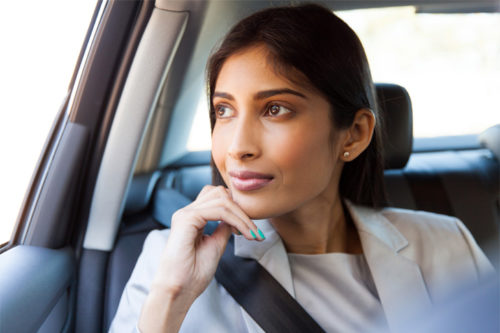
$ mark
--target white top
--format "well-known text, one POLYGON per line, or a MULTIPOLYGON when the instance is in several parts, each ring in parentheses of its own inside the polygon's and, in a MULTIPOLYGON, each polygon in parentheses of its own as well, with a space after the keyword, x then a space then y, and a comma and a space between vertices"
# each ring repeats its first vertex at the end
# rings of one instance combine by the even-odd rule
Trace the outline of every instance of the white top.
POLYGON ((341 253, 328 253, 315 255, 295 254, 288 254, 296 299, 326 332, 365 332, 384 331, 388 330, 383 311, 375 286, 366 261, 363 255, 356 255, 341 253))

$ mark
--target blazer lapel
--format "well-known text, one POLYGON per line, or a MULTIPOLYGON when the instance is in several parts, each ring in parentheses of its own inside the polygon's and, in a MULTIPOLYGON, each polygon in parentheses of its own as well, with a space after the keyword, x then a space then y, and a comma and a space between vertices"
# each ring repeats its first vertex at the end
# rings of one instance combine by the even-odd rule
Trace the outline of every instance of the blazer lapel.
POLYGON ((398 253, 409 245, 406 239, 379 211, 369 208, 356 206, 350 203, 346 202, 358 231, 362 245, 364 254, 374 281, 390 330, 396 332, 407 330, 411 319, 415 320, 417 314, 431 306, 431 301, 419 267, 415 262, 398 253))

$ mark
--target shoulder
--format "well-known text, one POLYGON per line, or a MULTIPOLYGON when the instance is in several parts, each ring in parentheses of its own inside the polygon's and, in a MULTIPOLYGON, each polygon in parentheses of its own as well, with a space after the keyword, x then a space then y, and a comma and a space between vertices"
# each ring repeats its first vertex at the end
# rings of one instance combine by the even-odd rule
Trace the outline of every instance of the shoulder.
POLYGON ((461 221, 455 217, 429 212, 395 208, 384 208, 379 213, 407 237, 414 238, 422 237, 422 236, 446 240, 450 240, 449 237, 462 239, 463 235, 462 230, 466 228, 461 221))
POLYGON ((401 252, 417 260, 422 268, 450 273, 454 271, 467 271, 479 279, 485 278, 493 272, 492 266, 468 229, 458 218, 450 216, 428 212, 394 208, 385 208, 379 212, 386 219, 408 240, 408 246, 401 252))
POLYGON ((393 248, 397 249, 398 253, 419 264, 423 270, 434 271, 450 271, 451 267, 460 267, 474 273, 478 278, 490 274, 493 270, 492 266, 469 231, 459 219, 449 216, 428 212, 394 208, 375 209, 364 206, 359 206, 346 202, 357 220, 358 228, 373 235, 387 244, 392 244, 393 248))
POLYGON ((397 239, 400 247, 407 242, 411 245, 427 245, 424 243, 436 243, 442 245, 449 242, 457 242, 458 238, 458 244, 465 245, 461 229, 466 229, 460 221, 454 217, 428 212, 396 208, 389 208, 377 209, 365 206, 355 205, 347 201, 348 206, 359 229, 364 230, 379 237, 384 238, 397 239))
POLYGON ((469 253, 472 247, 477 247, 477 245, 467 229, 460 220, 454 217, 428 212, 394 208, 385 208, 379 212, 392 225, 407 239, 409 245, 407 250, 418 251, 418 253, 428 253, 433 255, 455 257, 455 254, 464 258, 469 257, 469 253))

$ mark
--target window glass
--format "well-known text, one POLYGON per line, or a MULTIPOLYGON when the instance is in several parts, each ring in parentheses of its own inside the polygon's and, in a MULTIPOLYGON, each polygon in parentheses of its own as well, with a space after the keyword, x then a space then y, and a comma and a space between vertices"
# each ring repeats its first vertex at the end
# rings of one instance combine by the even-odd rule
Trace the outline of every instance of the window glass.
POLYGON ((208 108, 208 100, 205 94, 204 90, 199 101, 196 112, 191 129, 187 145, 187 149, 190 151, 205 150, 211 150, 211 143, 210 122, 208 108))
POLYGON ((95 7, 96 1, 78 1, 56 0, 45 1, 27 0, 23 1, 3 1, 0 5, 0 39, 2 46, 0 57, 0 149, 2 162, 0 166, 0 244, 8 241, 17 218, 18 212, 44 143, 67 90, 79 52, 95 7))
POLYGON ((374 81, 400 84, 408 90, 412 101, 414 116, 414 137, 429 137, 480 133, 487 128, 500 122, 500 108, 497 102, 500 83, 500 13, 438 14, 416 14, 413 7, 389 8, 346 11, 338 13, 356 32, 362 41, 369 59, 374 81))
MULTIPOLYGON (((389 8, 368 9, 335 12, 356 31, 364 46, 369 60, 374 81, 399 84, 407 89, 412 100, 414 121, 414 137, 430 137, 479 133, 491 126, 500 123, 500 107, 497 102, 500 83, 500 13, 448 14, 415 14, 415 7, 393 7, 389 8)), ((196 121, 193 123, 192 136, 188 150, 203 150, 210 149, 210 138, 205 96, 197 111, 196 121)))

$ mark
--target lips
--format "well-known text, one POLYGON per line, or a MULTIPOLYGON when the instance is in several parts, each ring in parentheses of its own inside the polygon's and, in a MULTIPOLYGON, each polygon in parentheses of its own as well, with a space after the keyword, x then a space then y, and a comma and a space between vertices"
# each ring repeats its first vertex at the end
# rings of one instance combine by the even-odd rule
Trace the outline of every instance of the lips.
POLYGON ((272 175, 259 173, 250 171, 230 171, 229 174, 231 178, 231 182, 233 186, 236 190, 243 191, 251 191, 259 189, 264 187, 270 183, 274 178, 272 175))

